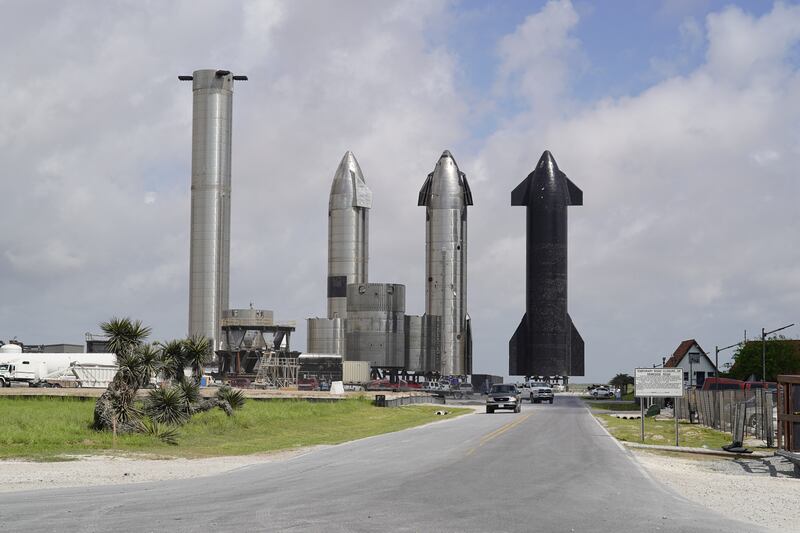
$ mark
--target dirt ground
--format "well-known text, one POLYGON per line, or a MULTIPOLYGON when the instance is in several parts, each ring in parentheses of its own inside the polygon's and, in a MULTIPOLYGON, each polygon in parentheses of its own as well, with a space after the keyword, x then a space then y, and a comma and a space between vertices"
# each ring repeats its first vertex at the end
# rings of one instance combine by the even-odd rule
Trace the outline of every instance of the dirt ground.
POLYGON ((0 493, 6 492, 53 488, 104 485, 110 485, 202 477, 222 473, 250 465, 290 459, 309 452, 316 447, 309 447, 294 450, 265 454, 220 457, 197 459, 163 459, 121 455, 115 456, 100 455, 78 456, 72 461, 49 462, 11 461, 0 461, 0 493))
POLYGON ((651 476, 685 498, 730 517, 762 526, 775 531, 797 531, 800 527, 800 478, 795 477, 792 463, 780 457, 736 459, 680 454, 666 454, 636 449, 630 450, 651 476))

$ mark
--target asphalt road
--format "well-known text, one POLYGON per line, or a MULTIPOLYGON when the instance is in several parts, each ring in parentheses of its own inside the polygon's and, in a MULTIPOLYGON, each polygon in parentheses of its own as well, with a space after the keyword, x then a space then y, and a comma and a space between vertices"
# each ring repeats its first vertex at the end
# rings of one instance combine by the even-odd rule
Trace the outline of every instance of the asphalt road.
POLYGON ((605 432, 576 398, 558 396, 554 405, 527 405, 519 415, 509 412, 469 415, 427 426, 317 450, 290 460, 248 467, 219 476, 176 481, 118 486, 49 490, 3 494, 0 503, 0 531, 321 531, 423 531, 607 532, 615 530, 685 532, 704 531, 755 531, 754 526, 728 520, 684 499, 647 477, 630 454, 605 432))

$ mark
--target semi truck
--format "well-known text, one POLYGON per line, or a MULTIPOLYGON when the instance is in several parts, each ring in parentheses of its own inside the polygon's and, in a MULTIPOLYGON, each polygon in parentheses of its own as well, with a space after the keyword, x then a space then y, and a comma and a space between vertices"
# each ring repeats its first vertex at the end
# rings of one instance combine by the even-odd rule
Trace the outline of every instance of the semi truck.
POLYGON ((110 375, 112 380, 116 370, 116 356, 112 353, 23 353, 9 345, 3 345, 4 350, 0 351, 0 386, 8 387, 15 383, 24 384, 35 386, 62 385, 66 382, 75 381, 79 386, 83 380, 91 381, 86 386, 103 386, 106 377, 110 375))

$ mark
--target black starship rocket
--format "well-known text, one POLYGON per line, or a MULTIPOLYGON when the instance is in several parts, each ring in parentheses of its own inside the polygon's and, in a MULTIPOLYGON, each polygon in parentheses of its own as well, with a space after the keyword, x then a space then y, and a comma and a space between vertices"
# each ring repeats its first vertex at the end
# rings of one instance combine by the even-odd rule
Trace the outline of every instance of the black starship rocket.
POLYGON ((527 215, 526 234, 526 312, 509 343, 509 374, 520 376, 582 376, 584 372, 584 343, 567 311, 567 206, 583 204, 583 193, 558 167, 551 153, 545 150, 533 172, 512 191, 511 206, 526 206, 527 215))

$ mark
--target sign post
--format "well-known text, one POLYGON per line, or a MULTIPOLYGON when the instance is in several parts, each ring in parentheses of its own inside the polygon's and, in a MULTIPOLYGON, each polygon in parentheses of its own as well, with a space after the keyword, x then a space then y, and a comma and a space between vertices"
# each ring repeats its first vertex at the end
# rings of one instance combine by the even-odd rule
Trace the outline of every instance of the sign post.
POLYGON ((641 412, 641 439, 644 443, 644 422, 645 414, 643 401, 645 397, 652 397, 673 398, 673 408, 675 421, 676 441, 678 447, 679 435, 677 411, 677 399, 684 396, 683 371, 679 368, 636 368, 634 377, 635 397, 640 398, 641 412))

